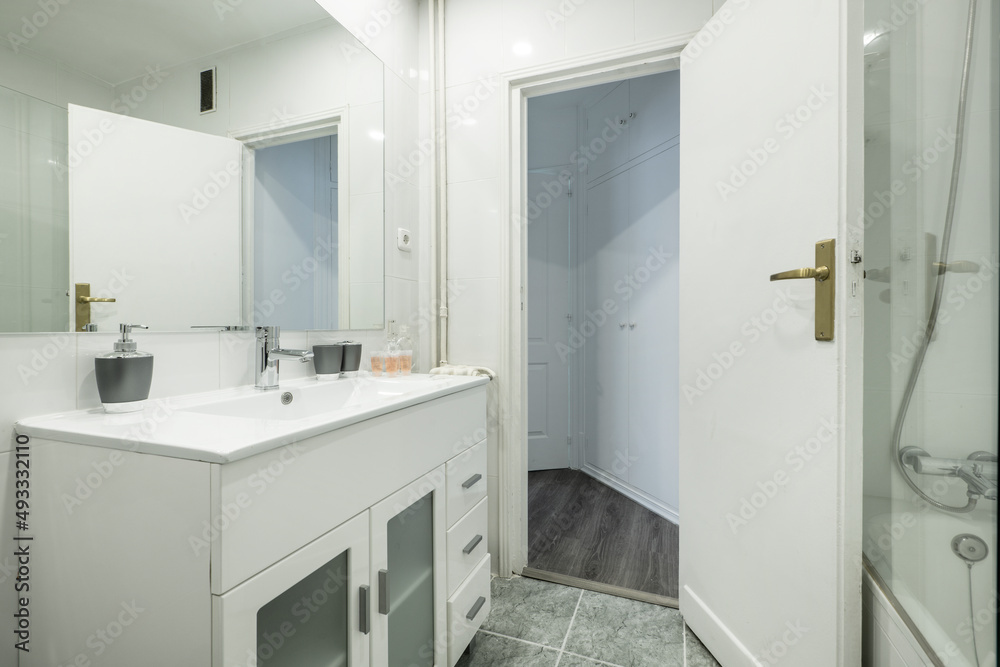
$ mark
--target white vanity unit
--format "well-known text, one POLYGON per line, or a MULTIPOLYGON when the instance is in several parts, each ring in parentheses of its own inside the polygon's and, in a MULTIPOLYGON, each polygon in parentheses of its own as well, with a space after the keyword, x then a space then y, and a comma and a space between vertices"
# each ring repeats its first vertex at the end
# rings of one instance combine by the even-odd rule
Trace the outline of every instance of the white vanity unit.
POLYGON ((293 381, 267 393, 245 388, 150 402, 142 413, 111 415, 94 409, 23 420, 15 429, 30 440, 31 518, 21 536, 31 536, 30 653, 21 653, 21 667, 77 665, 116 667, 156 664, 215 667, 314 665, 453 667, 490 610, 490 561, 487 548, 486 378, 416 375, 407 377, 293 381))

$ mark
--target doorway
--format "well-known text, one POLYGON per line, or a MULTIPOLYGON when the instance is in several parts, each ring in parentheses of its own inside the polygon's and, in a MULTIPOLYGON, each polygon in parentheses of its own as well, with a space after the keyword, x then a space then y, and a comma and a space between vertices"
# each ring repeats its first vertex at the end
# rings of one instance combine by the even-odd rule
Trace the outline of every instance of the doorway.
POLYGON ((302 330, 319 329, 338 330, 339 292, 338 270, 339 240, 338 217, 338 134, 325 136, 265 147, 255 151, 253 237, 257 249, 253 259, 254 322, 259 325, 264 322, 277 321, 289 329, 302 330), (276 293, 289 296, 273 298, 276 293))
POLYGON ((528 549, 525 574, 675 606, 677 594, 678 495, 677 416, 679 74, 675 71, 593 85, 527 100, 526 254, 528 549))

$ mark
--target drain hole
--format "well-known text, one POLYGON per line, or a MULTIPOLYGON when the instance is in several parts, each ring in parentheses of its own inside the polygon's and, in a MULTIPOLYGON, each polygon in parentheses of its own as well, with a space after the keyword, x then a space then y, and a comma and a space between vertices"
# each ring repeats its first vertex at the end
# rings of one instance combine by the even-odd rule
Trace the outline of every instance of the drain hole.
POLYGON ((293 397, 292 393, 288 392, 284 392, 281 396, 281 403, 284 405, 288 405, 293 401, 293 397))

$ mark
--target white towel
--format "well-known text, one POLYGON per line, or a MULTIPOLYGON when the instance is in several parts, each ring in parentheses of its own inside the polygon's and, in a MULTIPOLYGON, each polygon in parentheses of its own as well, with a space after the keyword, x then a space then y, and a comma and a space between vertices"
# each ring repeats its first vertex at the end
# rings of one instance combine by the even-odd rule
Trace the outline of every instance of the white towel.
POLYGON ((445 365, 430 369, 430 374, 439 375, 486 376, 493 380, 497 377, 495 372, 490 369, 485 367, 464 365, 445 365))

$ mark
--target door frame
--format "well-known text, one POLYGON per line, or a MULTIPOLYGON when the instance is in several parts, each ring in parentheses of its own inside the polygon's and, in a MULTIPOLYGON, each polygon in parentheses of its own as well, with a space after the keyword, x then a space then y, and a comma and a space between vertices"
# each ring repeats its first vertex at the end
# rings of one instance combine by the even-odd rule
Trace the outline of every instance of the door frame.
MULTIPOLYGON (((254 213, 255 155, 257 149, 337 135, 338 193, 347 193, 338 197, 338 275, 350 275, 350 235, 349 140, 349 111, 347 107, 339 107, 317 113, 294 117, 276 116, 268 123, 230 131, 227 136, 243 143, 242 179, 242 245, 243 321, 252 323, 254 316, 254 287, 252 277, 254 213)), ((350 305, 350 288, 338 278, 338 323, 349 321, 350 305)))
POLYGON ((520 573, 527 564, 528 540, 527 470, 528 454, 527 421, 527 316, 523 309, 527 277, 526 250, 527 235, 522 228, 525 222, 526 144, 527 98, 680 69, 680 53, 698 32, 690 32, 666 39, 545 65, 503 73, 500 78, 502 142, 500 180, 500 220, 510 221, 501 237, 500 326, 500 377, 505 378, 498 388, 500 420, 498 426, 498 486, 500 490, 499 515, 498 574, 505 577, 520 573))

